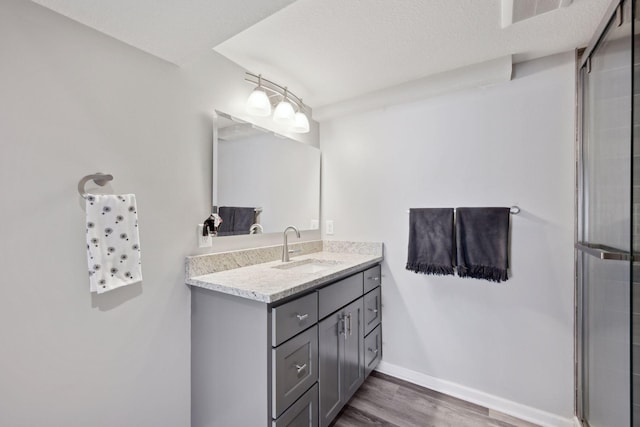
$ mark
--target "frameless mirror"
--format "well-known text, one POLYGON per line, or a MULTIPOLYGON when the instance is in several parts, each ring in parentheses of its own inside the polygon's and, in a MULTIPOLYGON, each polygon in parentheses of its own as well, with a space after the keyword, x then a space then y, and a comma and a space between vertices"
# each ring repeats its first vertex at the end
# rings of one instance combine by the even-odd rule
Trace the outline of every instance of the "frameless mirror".
POLYGON ((214 137, 213 166, 213 212, 218 214, 222 222, 214 231, 217 236, 282 232, 288 225, 295 225, 300 230, 318 229, 320 194, 320 150, 308 144, 287 138, 221 112, 216 112, 214 137))

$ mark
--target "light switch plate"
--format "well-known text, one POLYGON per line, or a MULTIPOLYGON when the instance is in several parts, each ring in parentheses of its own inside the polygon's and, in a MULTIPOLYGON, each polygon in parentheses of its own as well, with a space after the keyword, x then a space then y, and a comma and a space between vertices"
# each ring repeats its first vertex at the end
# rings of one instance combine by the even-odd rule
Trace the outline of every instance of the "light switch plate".
POLYGON ((197 231, 198 246, 199 248, 203 248, 212 247, 212 237, 210 236, 203 236, 203 229, 204 225, 202 224, 198 224, 197 231))
POLYGON ((310 224, 310 228, 311 230, 315 230, 319 229, 319 220, 317 219, 312 219, 310 224))
POLYGON ((327 220, 326 223, 326 228, 325 233, 328 235, 333 235, 334 233, 334 221, 332 220, 327 220))

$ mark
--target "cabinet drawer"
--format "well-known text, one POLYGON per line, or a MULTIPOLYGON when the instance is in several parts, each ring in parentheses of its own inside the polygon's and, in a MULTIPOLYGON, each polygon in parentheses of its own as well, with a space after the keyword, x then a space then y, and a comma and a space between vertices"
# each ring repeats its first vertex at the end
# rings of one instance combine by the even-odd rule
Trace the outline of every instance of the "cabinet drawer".
POLYGON ((272 422, 272 427, 318 427, 318 385, 316 384, 309 390, 278 418, 272 422))
POLYGON ((369 334, 381 321, 381 288, 378 287, 364 296, 364 323, 365 335, 369 334))
POLYGON ((370 334, 365 337, 365 343, 364 347, 365 355, 365 377, 367 377, 371 372, 378 364, 381 358, 382 354, 382 347, 381 334, 382 326, 378 325, 370 334))
POLYGON ((377 265, 364 271, 364 294, 370 291, 381 284, 381 265, 377 265))
POLYGON ((277 346, 317 322, 318 318, 318 299, 317 294, 314 292, 306 296, 294 300, 272 309, 272 346, 277 346))
POLYGON ((272 365, 272 417, 277 418, 308 389, 318 380, 318 329, 316 325, 273 350, 272 365))
POLYGON ((336 311, 350 302, 362 296, 363 292, 363 273, 358 273, 318 290, 318 314, 321 319, 336 311))

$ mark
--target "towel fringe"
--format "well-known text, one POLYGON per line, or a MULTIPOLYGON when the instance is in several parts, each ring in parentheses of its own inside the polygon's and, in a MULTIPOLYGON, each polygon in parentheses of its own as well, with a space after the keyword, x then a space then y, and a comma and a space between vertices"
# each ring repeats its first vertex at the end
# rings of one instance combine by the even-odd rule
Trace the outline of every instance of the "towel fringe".
POLYGON ((477 266, 466 267, 458 266, 457 269, 457 273, 459 277, 466 277, 479 279, 483 279, 499 283, 508 279, 507 270, 494 267, 477 265, 477 266))
POLYGON ((454 275, 454 270, 453 266, 442 266, 429 264, 419 263, 406 263, 406 269, 414 272, 419 273, 433 275, 454 275))

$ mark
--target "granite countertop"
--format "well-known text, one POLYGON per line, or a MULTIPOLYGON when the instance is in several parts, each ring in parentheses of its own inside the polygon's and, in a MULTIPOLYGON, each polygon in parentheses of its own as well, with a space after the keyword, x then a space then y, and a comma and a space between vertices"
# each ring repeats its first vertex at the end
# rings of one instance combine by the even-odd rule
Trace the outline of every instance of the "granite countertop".
POLYGON ((266 262, 199 275, 191 276, 187 275, 186 284, 266 303, 273 303, 296 294, 331 282, 367 268, 376 264, 383 260, 381 243, 378 250, 371 250, 348 252, 348 245, 327 245, 320 251, 292 257, 290 263, 284 263, 280 260, 266 262), (322 265, 323 270, 318 272, 308 272, 294 269, 280 269, 274 267, 297 263, 308 259, 318 260, 322 265), (336 252, 336 246, 341 250, 336 252))

